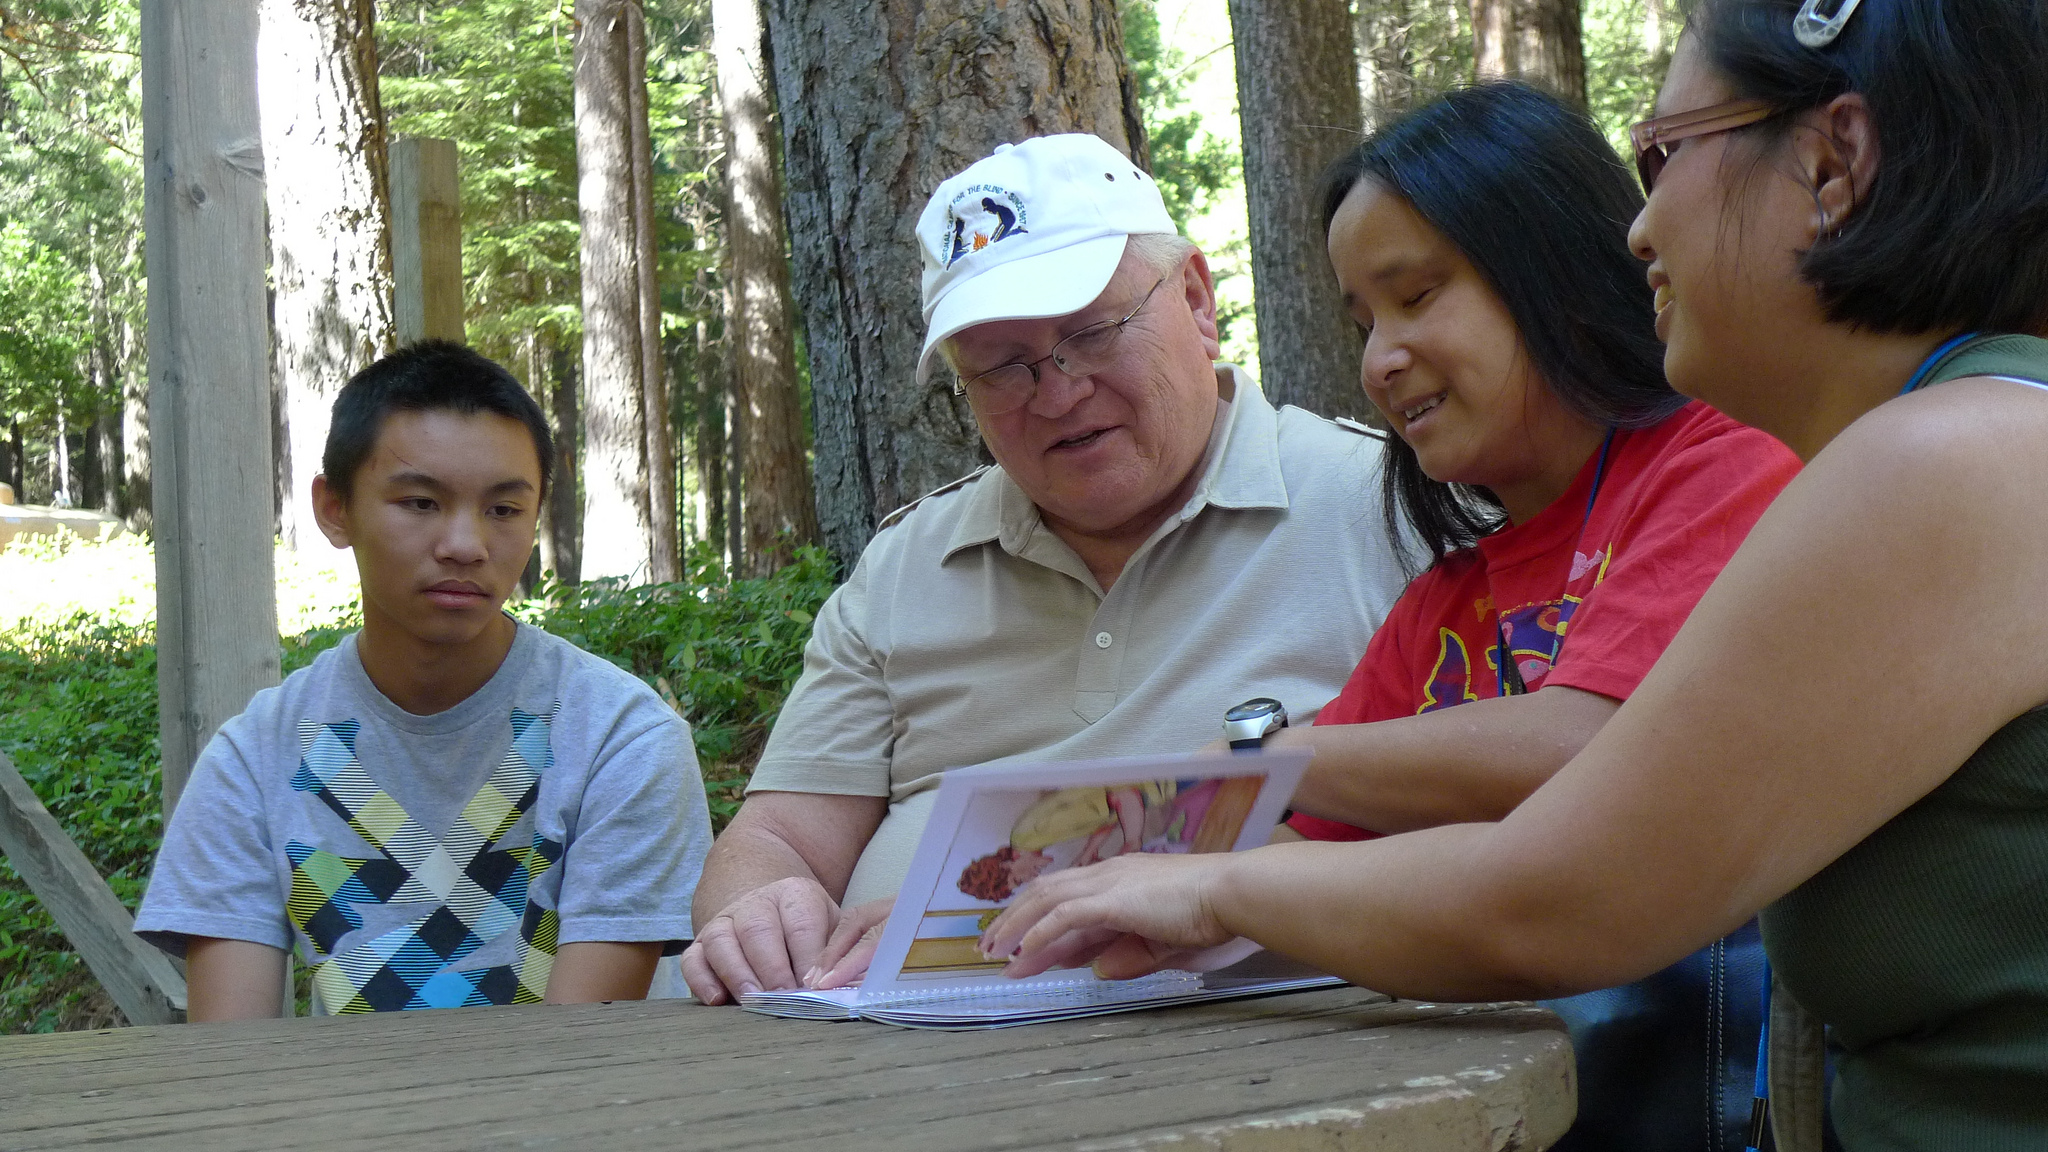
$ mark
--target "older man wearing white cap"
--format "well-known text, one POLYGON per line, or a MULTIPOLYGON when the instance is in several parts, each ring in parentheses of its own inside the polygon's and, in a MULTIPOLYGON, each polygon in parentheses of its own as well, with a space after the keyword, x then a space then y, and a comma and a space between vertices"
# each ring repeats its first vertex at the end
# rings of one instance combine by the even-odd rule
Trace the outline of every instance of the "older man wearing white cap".
POLYGON ((683 974, 700 1001, 719 1004, 742 992, 804 984, 840 921, 871 924, 899 885, 943 771, 984 762, 1077 759, 1196 748, 1219 735, 1224 711, 1250 696, 1276 697, 1304 717, 1335 696, 1407 578, 1371 498, 1380 445, 1365 429, 1270 405, 1241 370, 1220 363, 1213 283, 1204 256, 1177 234, 1152 180, 1106 142, 1076 133, 1006 145, 938 188, 919 220, 926 334, 919 384, 944 356, 996 462, 886 517, 855 570, 820 612, 799 679, 753 775, 745 805, 713 848, 695 898, 697 941, 683 958, 683 974))

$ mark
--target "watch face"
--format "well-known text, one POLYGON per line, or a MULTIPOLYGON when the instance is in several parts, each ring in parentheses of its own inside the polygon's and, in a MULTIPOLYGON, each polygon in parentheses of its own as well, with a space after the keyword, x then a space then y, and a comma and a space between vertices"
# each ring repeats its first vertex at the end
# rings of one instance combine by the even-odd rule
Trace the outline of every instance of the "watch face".
POLYGON ((1283 707, 1278 700, 1271 698, 1254 698, 1231 708, 1226 714, 1226 722, 1233 722, 1250 720, 1280 712, 1283 707))

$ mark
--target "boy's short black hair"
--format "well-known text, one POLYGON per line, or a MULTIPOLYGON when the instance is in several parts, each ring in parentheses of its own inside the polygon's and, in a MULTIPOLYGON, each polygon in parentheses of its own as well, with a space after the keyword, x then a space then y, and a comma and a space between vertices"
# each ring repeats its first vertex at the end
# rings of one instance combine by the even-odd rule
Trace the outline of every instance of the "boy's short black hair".
POLYGON ((437 339, 417 342, 380 359, 353 377, 337 395, 321 464, 328 487, 346 500, 352 497, 354 476, 371 452, 385 416, 393 410, 426 411, 448 410, 464 415, 488 412, 521 421, 532 436, 540 470, 540 495, 544 497, 551 486, 554 455, 551 431, 538 404, 507 369, 463 344, 437 339))
MULTIPOLYGON (((1802 47, 1791 30, 1801 0, 1701 0, 1688 28, 1736 96, 1762 99, 1790 114, 1821 106, 1843 93, 1858 92, 1869 102, 1880 154, 1871 186, 1836 234, 1820 238, 1802 258, 1801 272, 1816 288, 1829 318, 1879 332, 1910 334, 1970 330, 2048 334, 2048 7, 2039 0, 1864 0, 1833 43, 1821 49, 1802 47)), ((1792 116, 1781 115, 1744 130, 1768 146, 1792 132, 1792 116)))

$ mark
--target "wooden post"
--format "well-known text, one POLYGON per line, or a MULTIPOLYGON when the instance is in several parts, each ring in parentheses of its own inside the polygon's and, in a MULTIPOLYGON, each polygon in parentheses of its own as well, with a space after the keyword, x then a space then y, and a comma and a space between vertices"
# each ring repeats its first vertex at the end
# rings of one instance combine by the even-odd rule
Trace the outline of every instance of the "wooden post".
POLYGON ((174 806, 195 758, 221 723, 243 709, 255 691, 279 682, 280 658, 275 608, 269 337, 266 315, 264 205, 256 81, 256 5, 197 0, 146 0, 141 9, 142 84, 145 142, 145 230, 161 738, 166 813, 174 806))
POLYGON ((133 934, 131 914, 46 809, 5 755, 0 753, 0 851, 56 921, 66 937, 132 1025, 181 1022, 186 1008, 186 982, 168 957, 133 934))
POLYGON ((419 137, 398 137, 390 148, 390 197, 395 326, 400 347, 429 338, 465 341, 457 148, 453 140, 419 137))

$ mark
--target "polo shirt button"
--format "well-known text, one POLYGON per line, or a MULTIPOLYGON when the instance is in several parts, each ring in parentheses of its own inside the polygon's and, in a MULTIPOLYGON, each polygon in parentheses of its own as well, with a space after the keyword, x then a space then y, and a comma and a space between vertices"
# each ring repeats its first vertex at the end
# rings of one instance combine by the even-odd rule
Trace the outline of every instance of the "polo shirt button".
POLYGON ((1113 644, 1113 639, 1110 633, 1103 631, 1096 634, 1094 641, 1097 647, 1103 649, 1109 648, 1113 644))

